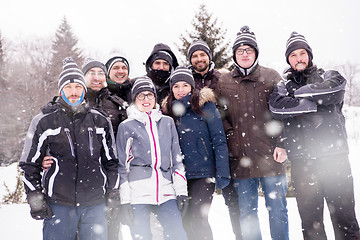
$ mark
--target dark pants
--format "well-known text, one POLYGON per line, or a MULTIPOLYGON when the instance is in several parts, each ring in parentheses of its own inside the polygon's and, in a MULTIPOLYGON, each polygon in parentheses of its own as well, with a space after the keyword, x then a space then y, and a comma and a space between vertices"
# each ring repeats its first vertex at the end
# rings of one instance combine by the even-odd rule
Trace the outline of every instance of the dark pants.
POLYGON ((353 179, 351 173, 350 164, 347 155, 337 155, 326 158, 318 159, 299 159, 293 160, 291 164, 292 168, 291 172, 293 184, 295 191, 298 208, 302 223, 303 233, 304 239, 314 239, 318 240, 327 239, 324 227, 323 218, 324 198, 328 206, 335 234, 335 240, 356 239, 360 239, 359 226, 355 216, 354 205, 353 179))
POLYGON ((211 182, 209 178, 202 178, 200 179, 188 179, 188 185, 189 205, 188 210, 186 214, 183 219, 183 224, 189 240, 202 240, 200 239, 212 240, 213 238, 212 231, 208 219, 209 212, 212 201, 215 188, 215 183, 211 182))
MULTIPOLYGON (((120 231, 121 223, 120 225, 121 215, 119 212, 119 214, 110 216, 111 215, 107 214, 108 234, 108 240, 122 240, 122 235, 120 231)), ((120 210, 119 211, 120 213, 120 210)))
POLYGON ((242 238, 240 223, 239 218, 240 220, 240 213, 238 199, 238 195, 234 186, 234 182, 232 178, 230 184, 223 189, 222 190, 222 194, 224 198, 226 206, 228 207, 229 214, 232 226, 233 232, 236 238, 236 240, 241 240, 242 238))

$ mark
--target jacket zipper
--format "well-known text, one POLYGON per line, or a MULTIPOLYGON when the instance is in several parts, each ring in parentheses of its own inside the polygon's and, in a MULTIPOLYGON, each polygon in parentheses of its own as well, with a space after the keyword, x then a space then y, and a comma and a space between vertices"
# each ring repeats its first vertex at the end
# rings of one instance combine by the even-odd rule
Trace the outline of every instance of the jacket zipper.
POLYGON ((69 141, 70 146, 71 150, 72 156, 75 157, 75 154, 73 142, 71 138, 70 131, 68 128, 65 128, 64 130, 66 134, 69 141))
POLYGON ((89 135, 89 143, 90 153, 92 157, 93 155, 93 130, 90 126, 88 129, 89 135))
POLYGON ((207 149, 204 141, 203 138, 200 138, 204 147, 208 157, 210 157, 209 153, 207 149))
POLYGON ((150 123, 150 128, 152 136, 155 152, 155 164, 154 168, 156 175, 156 200, 158 204, 159 202, 159 179, 157 167, 158 159, 157 155, 157 151, 155 139, 153 131, 153 127, 152 123, 151 116, 150 117, 151 111, 149 115, 149 112, 148 115, 150 123))

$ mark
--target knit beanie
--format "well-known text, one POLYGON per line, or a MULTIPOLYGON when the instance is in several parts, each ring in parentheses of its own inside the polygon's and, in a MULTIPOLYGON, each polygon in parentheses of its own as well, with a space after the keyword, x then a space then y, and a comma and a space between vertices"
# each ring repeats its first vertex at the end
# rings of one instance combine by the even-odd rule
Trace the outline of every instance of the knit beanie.
POLYGON ((193 89, 195 88, 195 83, 194 78, 191 71, 187 68, 183 66, 178 66, 172 73, 170 76, 170 89, 172 89, 173 85, 178 82, 181 81, 188 82, 186 83, 190 84, 193 89))
POLYGON ((289 38, 286 43, 286 50, 285 54, 287 63, 290 64, 288 59, 291 52, 292 52, 298 49, 305 49, 307 52, 309 56, 309 60, 310 62, 313 58, 312 50, 308 43, 303 35, 297 33, 296 31, 292 32, 289 38))
POLYGON ((82 70, 84 75, 91 69, 95 67, 97 67, 101 69, 106 73, 106 68, 104 64, 98 61, 91 58, 87 58, 85 61, 85 62, 82 67, 82 70))
POLYGON ((59 76, 58 86, 59 88, 59 93, 62 91, 63 87, 69 83, 79 83, 83 86, 85 91, 87 91, 83 72, 80 70, 78 66, 71 57, 68 57, 63 60, 63 69, 59 76))
POLYGON ((252 32, 250 32, 250 30, 248 26, 243 26, 237 34, 237 36, 235 40, 232 48, 234 57, 234 60, 236 60, 235 57, 235 52, 236 50, 239 46, 248 45, 254 48, 256 52, 256 58, 258 57, 259 51, 256 38, 254 33, 252 32))
POLYGON ((156 89, 152 81, 149 77, 145 76, 143 76, 132 79, 133 83, 134 82, 132 87, 131 92, 132 101, 134 102, 137 95, 142 92, 144 91, 148 91, 152 92, 155 96, 156 98, 156 89))
POLYGON ((105 63, 105 64, 107 71, 107 75, 109 78, 109 74, 111 69, 116 62, 122 62, 126 65, 128 70, 128 74, 130 74, 130 67, 129 63, 126 58, 119 56, 115 56, 111 58, 105 63))
POLYGON ((195 51, 200 50, 204 51, 208 56, 211 62, 212 58, 212 57, 210 49, 208 45, 205 41, 200 40, 196 40, 189 46, 188 53, 188 59, 191 64, 191 59, 192 55, 195 51))
POLYGON ((155 53, 151 56, 151 57, 149 61, 150 63, 150 67, 154 61, 160 59, 164 60, 168 62, 170 66, 170 69, 174 68, 173 67, 173 59, 172 57, 168 52, 164 51, 159 51, 155 53))

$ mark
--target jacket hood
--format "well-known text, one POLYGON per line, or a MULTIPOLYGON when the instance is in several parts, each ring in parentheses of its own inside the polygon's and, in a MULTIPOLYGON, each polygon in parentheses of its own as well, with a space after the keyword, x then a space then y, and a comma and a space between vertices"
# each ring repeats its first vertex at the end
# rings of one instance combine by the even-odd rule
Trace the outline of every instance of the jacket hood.
MULTIPOLYGON (((142 123, 146 123, 148 120, 148 113, 144 112, 142 112, 137 108, 135 104, 131 104, 127 109, 128 120, 129 119, 133 119, 138 121, 142 123)), ((156 104, 156 108, 151 110, 151 118, 155 120, 156 121, 160 120, 163 115, 162 114, 159 104, 156 104)))
POLYGON ((145 64, 146 70, 148 73, 148 69, 152 66, 149 65, 151 65, 150 61, 152 57, 156 52, 160 51, 164 51, 168 52, 171 56, 173 60, 172 66, 174 70, 178 65, 179 65, 177 59, 175 55, 172 51, 168 45, 161 43, 157 44, 156 44, 153 49, 145 64))

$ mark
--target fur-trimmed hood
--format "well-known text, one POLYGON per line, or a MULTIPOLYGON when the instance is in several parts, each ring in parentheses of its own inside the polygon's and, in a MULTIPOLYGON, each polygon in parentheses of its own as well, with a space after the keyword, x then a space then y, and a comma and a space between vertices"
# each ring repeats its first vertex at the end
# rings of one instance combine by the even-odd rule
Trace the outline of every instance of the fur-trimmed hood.
MULTIPOLYGON (((216 99, 215 94, 213 90, 207 87, 205 87, 201 89, 199 93, 199 106, 202 108, 205 104, 207 102, 212 102, 216 104, 216 99)), ((169 113, 168 112, 166 108, 167 101, 169 97, 169 95, 162 100, 161 106, 165 114, 169 113)), ((170 94, 172 94, 171 92, 170 94)))

